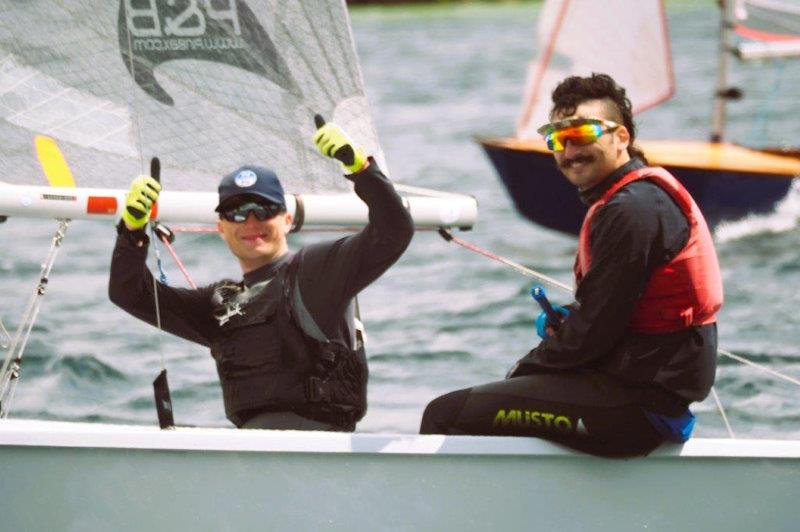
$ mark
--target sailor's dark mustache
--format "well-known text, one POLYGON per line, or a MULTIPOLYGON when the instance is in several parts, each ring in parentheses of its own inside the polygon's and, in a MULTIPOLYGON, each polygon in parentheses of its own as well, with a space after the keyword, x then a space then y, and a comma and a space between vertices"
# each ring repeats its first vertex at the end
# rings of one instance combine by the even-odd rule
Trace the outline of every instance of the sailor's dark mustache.
POLYGON ((559 164, 559 168, 563 170, 567 169, 576 163, 589 163, 593 162, 595 158, 589 155, 583 155, 576 157, 562 160, 559 164))
MULTIPOLYGON (((261 76, 287 91, 300 96, 301 92, 290 71, 271 39, 244 0, 235 0, 241 34, 235 35, 229 21, 218 20, 206 15, 204 3, 198 3, 195 17, 205 17, 205 31, 202 36, 185 38, 168 36, 140 37, 130 34, 125 12, 125 0, 120 0, 118 19, 118 30, 120 51, 126 67, 138 85, 149 95, 165 105, 174 105, 174 100, 156 80, 153 72, 156 66, 167 61, 185 59, 199 59, 223 63, 243 69, 261 76)), ((158 0, 157 7, 160 28, 167 28, 167 17, 175 20, 187 6, 170 7, 165 0, 158 0)), ((144 22, 145 30, 149 22, 144 22)))

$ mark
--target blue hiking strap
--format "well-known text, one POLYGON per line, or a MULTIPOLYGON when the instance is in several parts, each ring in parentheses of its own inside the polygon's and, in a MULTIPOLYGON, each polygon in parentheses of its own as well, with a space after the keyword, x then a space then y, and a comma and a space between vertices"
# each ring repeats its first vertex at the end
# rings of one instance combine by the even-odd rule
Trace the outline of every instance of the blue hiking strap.
POLYGON ((650 422, 653 426, 666 441, 677 443, 685 443, 690 437, 696 422, 695 416, 687 409, 685 413, 677 417, 672 417, 654 413, 646 410, 644 412, 650 422))

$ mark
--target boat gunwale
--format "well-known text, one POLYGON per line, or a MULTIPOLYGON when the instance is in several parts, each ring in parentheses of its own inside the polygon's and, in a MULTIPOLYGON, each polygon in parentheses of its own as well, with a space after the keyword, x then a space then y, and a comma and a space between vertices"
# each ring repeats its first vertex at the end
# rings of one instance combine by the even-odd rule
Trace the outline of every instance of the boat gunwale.
MULTIPOLYGON (((687 140, 661 140, 643 139, 636 143, 645 153, 651 164, 670 168, 693 169, 734 172, 740 174, 788 179, 793 179, 800 175, 800 159, 790 153, 784 154, 775 153, 774 148, 755 149, 731 143, 717 143, 687 140), (696 155, 692 161, 692 154, 685 155, 689 161, 677 161, 675 154, 682 148, 709 150, 714 148, 744 155, 733 161, 705 161, 696 155), (763 162, 765 166, 757 169, 739 166, 737 163, 746 158, 762 160, 752 162, 753 165, 763 162)), ((534 139, 522 139, 510 137, 475 136, 475 141, 487 148, 503 149, 523 153, 534 153, 549 156, 553 155, 542 140, 534 139)), ((720 154, 719 159, 724 159, 720 154)))
MULTIPOLYGON (((184 427, 162 430, 155 426, 15 419, 0 420, 0 447, 54 447, 170 451, 350 454, 457 455, 556 457, 591 457, 551 442, 535 438, 491 436, 456 436, 379 433, 344 433, 258 430, 243 430, 221 427, 212 428, 184 427)), ((776 440, 693 438, 683 445, 667 444, 654 451, 647 459, 682 458, 739 458, 800 459, 800 440, 776 440)))

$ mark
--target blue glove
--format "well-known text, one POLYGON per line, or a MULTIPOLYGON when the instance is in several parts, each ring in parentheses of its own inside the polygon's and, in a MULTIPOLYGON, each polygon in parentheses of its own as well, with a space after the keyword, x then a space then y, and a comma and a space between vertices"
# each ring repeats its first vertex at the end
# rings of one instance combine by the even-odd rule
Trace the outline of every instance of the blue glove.
POLYGON ((549 302, 544 287, 540 285, 534 285, 530 292, 535 301, 541 306, 542 310, 536 321, 537 334, 543 339, 547 339, 550 335, 547 330, 549 328, 553 331, 557 330, 566 317, 569 315, 569 309, 558 305, 553 305, 549 302))
POLYGON ((537 318, 536 325, 537 333, 541 339, 546 339, 551 336, 547 331, 548 327, 555 331, 569 314, 569 309, 559 305, 552 305, 553 310, 560 315, 560 321, 554 323, 549 318, 546 312, 542 311, 537 318))

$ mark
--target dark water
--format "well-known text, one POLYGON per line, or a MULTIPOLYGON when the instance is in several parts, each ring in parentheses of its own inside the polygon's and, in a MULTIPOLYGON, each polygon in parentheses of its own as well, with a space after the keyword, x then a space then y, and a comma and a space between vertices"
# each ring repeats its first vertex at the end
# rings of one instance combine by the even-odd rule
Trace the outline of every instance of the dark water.
MULTIPOLYGON (((474 231, 460 236, 568 283, 575 240, 528 224, 515 213, 506 194, 472 136, 478 133, 506 135, 514 129, 534 37, 535 4, 356 10, 352 19, 367 89, 392 175, 404 183, 473 194, 480 202, 480 220, 474 231)), ((401 262, 362 295, 361 304, 369 335, 370 410, 358 430, 416 432, 425 403, 443 392, 502 377, 509 366, 538 341, 532 324, 537 309, 527 295, 531 282, 514 271, 444 242, 436 234, 418 233, 401 262)), ((226 426, 213 362, 205 349, 158 333, 115 308, 106 298, 107 269, 115 232, 110 224, 73 222, 58 258, 39 317, 24 358, 22 379, 13 404, 12 417, 155 424, 151 383, 166 358, 178 423, 226 426)), ((717 234, 727 302, 720 316, 721 347, 796 378, 800 377, 800 293, 800 230, 800 194, 795 190, 776 214, 722 228, 717 234)), ((716 12, 713 2, 669 4, 678 93, 671 102, 638 118, 642 137, 698 138, 707 136, 716 63, 716 12)), ((716 388, 738 435, 781 438, 800 438, 800 402, 797 387, 721 356, 716 388)), ((758 145, 796 140, 799 102, 800 63, 736 68, 734 80, 747 88, 749 99, 731 107, 730 139, 758 145)), ((8 328, 15 327, 38 277, 56 223, 13 219, 0 226, 0 315, 8 328)), ((198 284, 238 274, 238 267, 215 235, 180 235, 177 249, 198 284)), ((697 406, 699 436, 725 436, 725 428, 711 399, 697 406)), ((164 260, 172 284, 184 283, 168 257, 164 260)), ((303 235, 291 241, 295 247, 327 235, 303 235)), ((554 299, 564 301, 567 296, 553 293, 554 299)))

